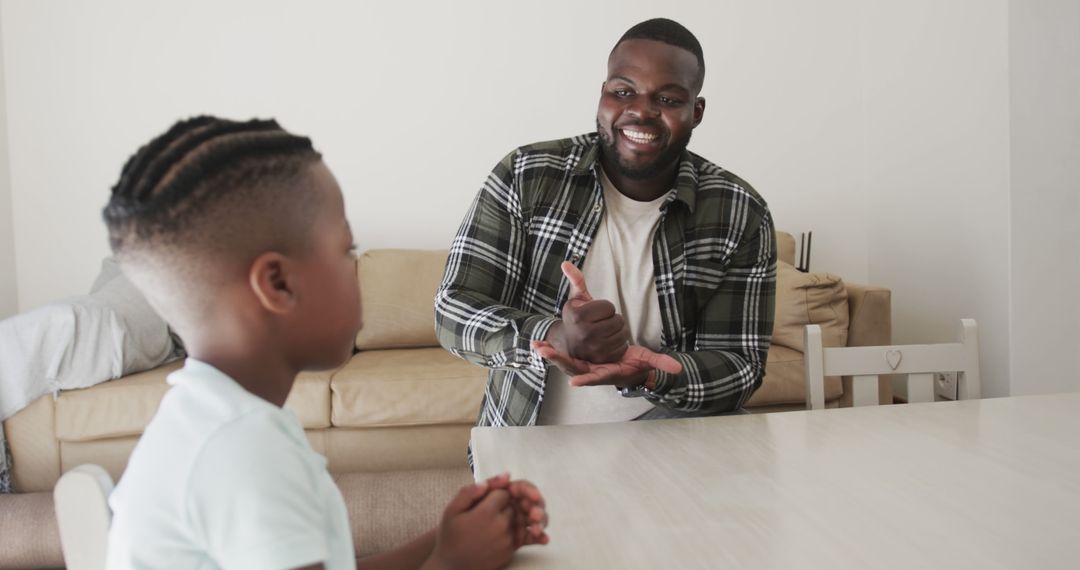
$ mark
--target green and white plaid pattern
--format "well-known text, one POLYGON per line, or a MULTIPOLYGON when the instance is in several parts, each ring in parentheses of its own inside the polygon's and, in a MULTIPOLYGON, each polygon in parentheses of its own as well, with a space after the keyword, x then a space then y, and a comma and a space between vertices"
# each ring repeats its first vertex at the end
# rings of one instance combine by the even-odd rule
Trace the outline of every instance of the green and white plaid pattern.
MULTIPOLYGON (((566 259, 581 267, 605 210, 597 169, 598 137, 595 133, 537 144, 516 149, 497 164, 473 202, 451 246, 444 278, 436 294, 436 334, 442 346, 465 360, 491 369, 477 425, 534 425, 543 395, 547 364, 530 350, 530 340, 543 339, 568 296, 568 285, 559 266, 566 259)), ((733 174, 688 151, 683 155, 674 189, 664 204, 653 247, 656 286, 663 321, 662 350, 682 362, 684 371, 676 376, 658 371, 656 391, 649 397, 656 405, 687 412, 718 412, 739 409, 760 385, 770 344, 775 300, 776 252, 773 223, 766 204, 753 188, 733 174)))

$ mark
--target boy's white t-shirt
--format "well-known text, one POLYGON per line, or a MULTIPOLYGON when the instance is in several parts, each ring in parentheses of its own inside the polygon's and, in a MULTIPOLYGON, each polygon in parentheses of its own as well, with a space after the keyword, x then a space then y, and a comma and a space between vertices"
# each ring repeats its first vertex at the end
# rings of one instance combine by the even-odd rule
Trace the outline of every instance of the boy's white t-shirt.
POLYGON ((113 513, 107 552, 107 568, 246 568, 281 569, 323 563, 327 569, 355 568, 355 555, 344 499, 327 471, 325 458, 312 449, 296 416, 252 394, 211 365, 189 358, 184 368, 168 376, 172 386, 135 449, 124 474, 109 500, 113 513))

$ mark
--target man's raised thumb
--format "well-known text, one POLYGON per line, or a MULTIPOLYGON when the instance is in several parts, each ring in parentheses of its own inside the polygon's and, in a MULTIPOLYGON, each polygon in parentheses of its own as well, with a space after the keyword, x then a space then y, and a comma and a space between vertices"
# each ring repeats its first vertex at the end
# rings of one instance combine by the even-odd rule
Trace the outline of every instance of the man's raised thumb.
POLYGON ((593 300, 587 289, 584 276, 578 268, 570 262, 565 261, 561 264, 561 268, 570 285, 569 300, 578 300, 587 302, 593 300))

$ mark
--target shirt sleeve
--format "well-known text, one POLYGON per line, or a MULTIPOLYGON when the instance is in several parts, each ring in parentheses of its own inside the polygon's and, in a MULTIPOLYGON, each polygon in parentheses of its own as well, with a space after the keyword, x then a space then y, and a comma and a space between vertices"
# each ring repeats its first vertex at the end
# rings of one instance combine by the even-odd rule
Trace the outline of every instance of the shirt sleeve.
POLYGON ((520 189, 516 186, 514 174, 515 151, 500 161, 486 180, 469 209, 451 245, 445 273, 435 298, 436 334, 441 345, 453 354, 475 364, 489 368, 527 368, 541 372, 546 370, 541 358, 535 357, 530 345, 531 340, 542 340, 557 319, 520 310, 511 305, 512 300, 521 296, 523 288, 522 280, 529 270, 526 266, 526 230, 522 218, 520 189))
POLYGON ((692 350, 685 352, 667 352, 682 364, 683 370, 678 376, 656 370, 656 387, 649 399, 662 406, 686 412, 725 412, 741 408, 760 385, 764 374, 773 326, 776 282, 776 258, 775 231, 769 210, 764 209, 738 246, 718 288, 700 311, 695 328, 692 350))
POLYGON ((222 568, 239 569, 276 569, 295 568, 327 561, 329 557, 326 517, 317 488, 316 469, 326 467, 315 463, 292 438, 296 437, 267 412, 253 412, 224 427, 208 441, 197 459, 185 495, 187 502, 186 509, 198 541, 202 541, 209 556, 222 568))

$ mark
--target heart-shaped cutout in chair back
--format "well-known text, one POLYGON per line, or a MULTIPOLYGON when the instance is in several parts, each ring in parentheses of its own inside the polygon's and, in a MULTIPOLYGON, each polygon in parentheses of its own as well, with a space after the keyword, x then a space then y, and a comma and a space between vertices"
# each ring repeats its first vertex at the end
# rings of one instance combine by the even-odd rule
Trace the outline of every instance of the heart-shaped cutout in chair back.
POLYGON ((903 355, 901 351, 893 349, 886 351, 885 358, 888 364, 892 370, 896 370, 899 366, 902 360, 903 355))

